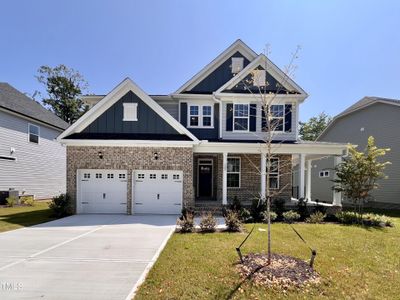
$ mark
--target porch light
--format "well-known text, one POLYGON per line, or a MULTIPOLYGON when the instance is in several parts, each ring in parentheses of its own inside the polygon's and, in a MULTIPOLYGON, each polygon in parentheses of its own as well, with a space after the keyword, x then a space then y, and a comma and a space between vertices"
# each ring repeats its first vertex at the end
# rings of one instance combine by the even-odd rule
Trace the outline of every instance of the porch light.
POLYGON ((159 155, 156 151, 154 154, 154 159, 157 160, 158 160, 159 156, 159 155))

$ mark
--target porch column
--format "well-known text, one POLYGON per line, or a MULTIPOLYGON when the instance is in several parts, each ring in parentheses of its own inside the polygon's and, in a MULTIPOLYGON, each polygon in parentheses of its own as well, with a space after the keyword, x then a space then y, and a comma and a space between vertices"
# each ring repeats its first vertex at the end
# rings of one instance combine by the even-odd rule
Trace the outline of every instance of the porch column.
POLYGON ((227 205, 227 158, 228 154, 227 152, 223 152, 223 165, 222 184, 222 203, 223 205, 227 205))
POLYGON ((312 166, 312 162, 313 161, 309 160, 307 162, 307 171, 306 188, 306 197, 310 202, 311 200, 311 176, 312 166))
POLYGON ((260 170, 261 178, 261 187, 260 195, 262 200, 265 200, 266 198, 266 155, 265 153, 261 153, 261 161, 260 165, 261 171, 260 170))
POLYGON ((299 189, 298 198, 304 198, 305 196, 305 154, 300 154, 299 167, 299 189))
MULTIPOLYGON (((342 193, 337 191, 333 190, 333 205, 336 206, 342 206, 342 193)), ((340 156, 335 156, 334 159, 334 167, 336 167, 338 165, 342 162, 342 157, 340 156)), ((336 172, 334 174, 334 178, 337 179, 336 172)))

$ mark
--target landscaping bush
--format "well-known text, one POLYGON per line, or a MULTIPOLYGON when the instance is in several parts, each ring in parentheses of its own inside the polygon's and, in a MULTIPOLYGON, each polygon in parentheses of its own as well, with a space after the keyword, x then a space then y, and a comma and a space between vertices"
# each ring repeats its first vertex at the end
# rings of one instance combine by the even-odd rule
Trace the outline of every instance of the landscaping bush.
POLYGON ((195 224, 194 223, 194 216, 193 214, 188 212, 189 213, 187 213, 177 220, 177 225, 181 227, 180 232, 182 233, 186 233, 193 232, 195 224))
POLYGON ((241 210, 239 212, 239 217, 242 222, 247 223, 252 221, 253 220, 251 216, 251 214, 249 210, 245 208, 241 208, 241 210))
POLYGON ((282 217, 284 212, 285 212, 285 199, 281 198, 275 198, 272 202, 272 206, 273 210, 278 216, 280 218, 282 217))
POLYGON ((298 220, 300 219, 300 215, 296 212, 292 210, 290 210, 288 211, 283 213, 283 217, 285 222, 289 223, 293 223, 293 222, 298 220))
POLYGON ((217 220, 216 219, 212 214, 213 213, 208 212, 208 213, 202 215, 202 216, 199 226, 200 224, 200 228, 201 232, 215 232, 217 224, 217 220))
POLYGON ((323 212, 317 211, 312 214, 311 214, 309 218, 306 219, 306 222, 309 223, 315 223, 313 224, 319 223, 323 223, 324 220, 326 216, 323 212))
POLYGON ((6 197, 6 202, 8 207, 13 207, 17 202, 17 201, 16 197, 12 196, 11 196, 7 198, 6 197))
POLYGON ((263 218, 262 214, 266 209, 266 202, 256 198, 254 200, 253 198, 252 204, 250 209, 250 213, 252 218, 254 222, 261 222, 263 218))
POLYGON ((225 220, 226 230, 232 232, 236 232, 241 231, 242 227, 242 224, 237 213, 238 212, 231 211, 227 211, 227 212, 224 218, 225 220))
POLYGON ((234 196, 232 203, 230 206, 230 210, 232 210, 238 212, 242 209, 242 206, 240 201, 237 196, 234 196))
POLYGON ((309 217, 309 213, 307 207, 307 200, 303 198, 299 198, 301 199, 298 199, 297 207, 297 211, 300 216, 300 220, 306 220, 307 217, 309 217))
POLYGON ((194 210, 190 208, 182 208, 181 212, 181 216, 180 219, 183 219, 183 217, 189 214, 194 215, 194 210))
MULTIPOLYGON (((272 222, 276 220, 278 216, 277 215, 275 212, 271 211, 270 212, 270 221, 272 222)), ((262 220, 263 223, 268 223, 268 216, 267 211, 264 211, 262 214, 263 219, 262 220)))
POLYGON ((358 215, 354 212, 344 211, 343 211, 336 213, 336 215, 337 218, 339 223, 346 224, 358 224, 360 223, 360 219, 358 215))
POLYGON ((366 226, 377 227, 383 227, 387 226, 389 227, 393 227, 394 225, 390 218, 384 215, 381 215, 370 213, 365 214, 361 215, 354 212, 344 211, 343 211, 336 214, 339 223, 350 225, 354 224, 358 224, 366 226))
POLYGON ((32 206, 34 206, 35 202, 34 204, 34 197, 32 196, 21 196, 20 199, 21 203, 25 205, 32 206))
POLYGON ((73 213, 71 199, 69 195, 67 194, 60 194, 59 196, 55 196, 49 204, 49 208, 52 210, 54 216, 60 218, 60 217, 64 217, 72 214, 73 213))

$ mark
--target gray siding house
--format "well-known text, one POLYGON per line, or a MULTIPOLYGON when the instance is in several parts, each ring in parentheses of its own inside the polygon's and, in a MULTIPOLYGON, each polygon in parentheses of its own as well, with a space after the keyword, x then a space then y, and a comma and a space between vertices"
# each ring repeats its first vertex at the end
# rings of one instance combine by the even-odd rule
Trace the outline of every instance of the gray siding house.
MULTIPOLYGON (((400 124, 400 100, 396 100, 376 97, 365 97, 335 117, 330 124, 317 140, 319 141, 349 143, 356 145, 360 151, 366 147, 368 136, 373 136, 378 147, 391 149, 384 159, 393 163, 387 167, 385 173, 389 178, 379 182, 380 188, 373 192, 373 198, 366 205, 371 207, 394 208, 400 208, 400 136, 399 132, 400 124)), ((332 194, 333 162, 332 158, 326 158, 321 160, 317 160, 312 163, 312 179, 313 183, 311 197, 313 200, 318 199, 323 201, 329 198, 332 194)))
POLYGON ((7 83, 0 83, 0 191, 16 190, 21 195, 34 195, 35 199, 49 198, 65 192, 66 182, 66 167, 65 158, 66 152, 65 147, 56 140, 57 136, 68 127, 68 124, 40 105, 17 90, 7 83))

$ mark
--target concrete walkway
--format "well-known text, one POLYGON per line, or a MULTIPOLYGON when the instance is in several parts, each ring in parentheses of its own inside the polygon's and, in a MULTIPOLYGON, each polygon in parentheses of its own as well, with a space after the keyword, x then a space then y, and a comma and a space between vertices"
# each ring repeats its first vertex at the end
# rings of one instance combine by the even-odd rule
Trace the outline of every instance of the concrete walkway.
POLYGON ((136 285, 140 284, 148 270, 157 258, 175 228, 176 216, 150 215, 137 216, 117 215, 77 215, 31 227, 0 233, 0 299, 98 299, 126 299, 131 297, 136 285))

